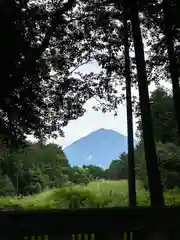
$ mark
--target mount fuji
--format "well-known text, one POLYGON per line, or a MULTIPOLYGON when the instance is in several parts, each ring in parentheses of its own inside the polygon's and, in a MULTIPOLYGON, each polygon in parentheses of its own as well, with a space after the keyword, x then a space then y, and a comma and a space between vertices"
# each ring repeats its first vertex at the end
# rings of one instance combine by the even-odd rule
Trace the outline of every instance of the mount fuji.
MULTIPOLYGON (((111 162, 113 160, 117 159, 119 155, 123 152, 127 152, 127 137, 113 130, 103 129, 103 128, 96 131, 91 132, 90 134, 86 136, 81 138, 65 148, 64 151, 69 161, 70 165, 74 166, 91 165, 89 164, 100 166, 104 168, 107 168, 111 162)), ((138 140, 135 140, 135 144, 136 142, 138 140)))

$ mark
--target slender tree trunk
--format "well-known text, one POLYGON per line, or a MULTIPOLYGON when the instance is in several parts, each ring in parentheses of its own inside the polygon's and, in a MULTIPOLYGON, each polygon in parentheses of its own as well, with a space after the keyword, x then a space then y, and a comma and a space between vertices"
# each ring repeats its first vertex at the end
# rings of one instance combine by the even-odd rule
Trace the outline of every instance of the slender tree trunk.
POLYGON ((169 70, 171 77, 172 81, 173 97, 174 104, 175 116, 177 120, 178 129, 179 137, 180 135, 180 110, 179 106, 180 100, 180 87, 179 83, 177 66, 176 55, 174 48, 174 41, 172 25, 171 18, 172 18, 170 8, 171 10, 171 7, 168 2, 170 1, 168 0, 163 0, 163 4, 164 20, 164 32, 166 40, 168 54, 169 62, 169 70))
POLYGON ((157 156, 154 136, 153 131, 152 119, 150 106, 149 99, 148 86, 144 54, 144 50, 141 33, 139 16, 138 12, 137 1, 133 0, 130 6, 131 7, 130 11, 132 27, 132 31, 134 44, 135 53, 137 69, 138 81, 139 93, 141 113, 144 144, 145 155, 148 175, 149 188, 150 192, 151 206, 163 206, 164 204, 163 189, 161 184, 161 180, 160 173, 158 165, 158 160, 157 156))
POLYGON ((17 184, 16 189, 16 193, 18 197, 19 195, 19 176, 17 171, 16 180, 16 186, 17 184))
POLYGON ((129 35, 127 17, 127 13, 128 9, 124 6, 124 48, 125 64, 125 68, 126 88, 126 95, 127 115, 127 119, 128 139, 128 180, 129 200, 129 206, 136 206, 136 191, 135 176, 135 172, 134 153, 134 147, 133 128, 133 117, 132 113, 131 88, 131 72, 130 67, 129 48, 129 35))

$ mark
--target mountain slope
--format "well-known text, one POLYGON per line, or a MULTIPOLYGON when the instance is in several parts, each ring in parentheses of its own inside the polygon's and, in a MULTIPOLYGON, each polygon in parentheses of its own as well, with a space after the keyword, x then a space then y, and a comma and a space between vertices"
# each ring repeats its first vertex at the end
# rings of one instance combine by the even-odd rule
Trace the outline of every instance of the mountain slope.
POLYGON ((100 129, 96 131, 95 131, 84 137, 76 141, 64 149, 64 151, 71 165, 77 165, 79 166, 86 165, 90 164, 99 165, 105 168, 109 166, 110 162, 118 157, 120 153, 125 152, 123 151, 127 152, 127 137, 122 135, 117 132, 112 130, 100 129))

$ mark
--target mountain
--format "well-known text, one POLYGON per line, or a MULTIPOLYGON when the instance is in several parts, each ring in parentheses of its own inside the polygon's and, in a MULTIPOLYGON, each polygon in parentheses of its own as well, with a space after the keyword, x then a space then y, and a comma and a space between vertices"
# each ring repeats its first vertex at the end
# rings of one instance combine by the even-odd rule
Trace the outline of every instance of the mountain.
POLYGON ((72 166, 76 165, 78 166, 87 165, 91 164, 100 166, 104 168, 107 168, 111 162, 113 160, 118 158, 119 154, 123 152, 127 152, 127 137, 122 135, 117 132, 113 130, 99 129, 99 130, 92 132, 88 135, 76 141, 64 149, 64 151, 69 161, 69 162, 72 166))

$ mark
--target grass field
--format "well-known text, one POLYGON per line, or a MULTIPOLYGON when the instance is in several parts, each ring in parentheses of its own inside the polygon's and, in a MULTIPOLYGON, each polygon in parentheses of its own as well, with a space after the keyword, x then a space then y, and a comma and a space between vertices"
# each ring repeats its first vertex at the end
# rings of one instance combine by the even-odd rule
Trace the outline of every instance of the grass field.
MULTIPOLYGON (((0 198, 0 207, 12 205, 19 205, 25 208, 64 208, 75 208, 98 207, 126 206, 128 203, 128 185, 126 180, 122 180, 120 181, 95 181, 91 182, 86 186, 82 186, 66 187, 58 189, 54 189, 46 191, 36 195, 25 197, 21 199, 14 198, 10 197, 4 197, 0 198)), ((138 205, 149 205, 149 193, 143 189, 141 183, 137 181, 137 201, 138 205)), ((167 206, 168 205, 173 205, 180 204, 180 191, 176 190, 172 190, 164 193, 167 206)))

